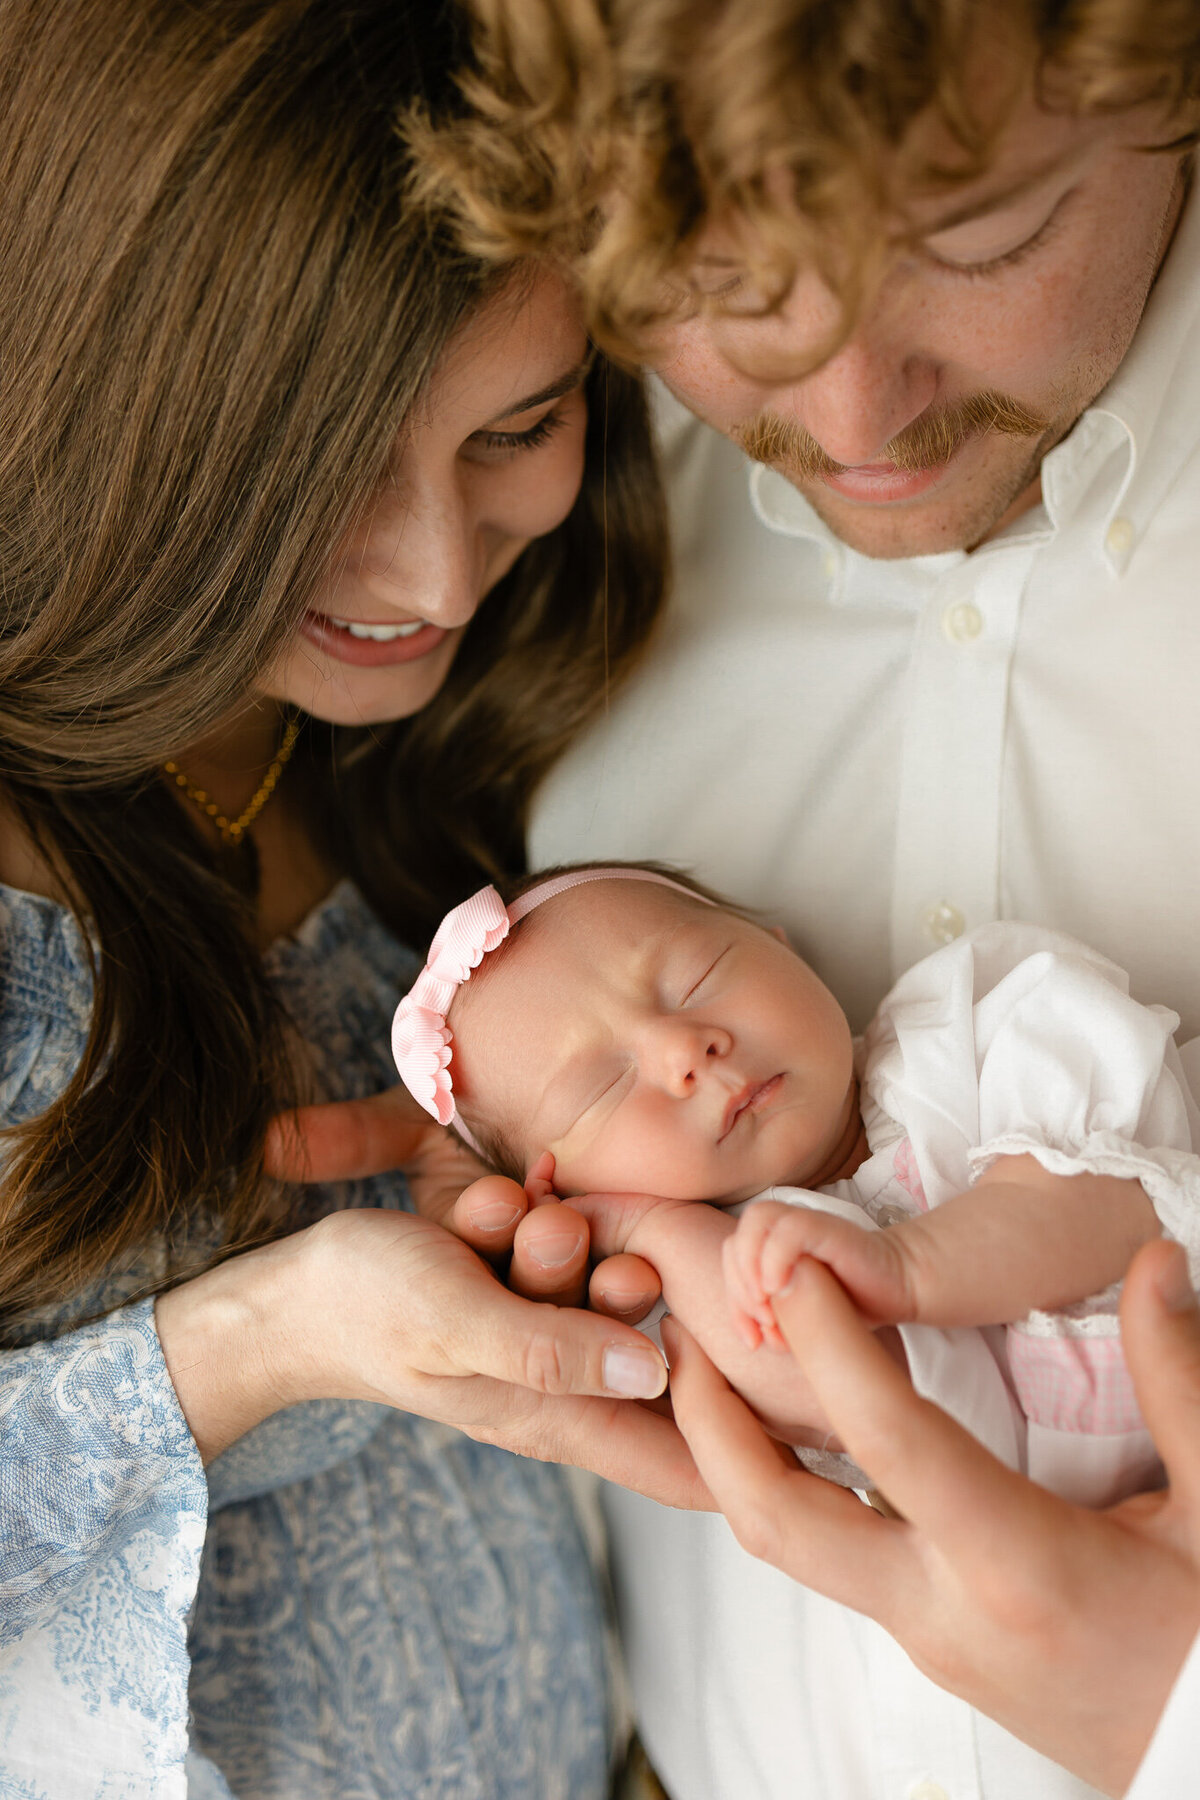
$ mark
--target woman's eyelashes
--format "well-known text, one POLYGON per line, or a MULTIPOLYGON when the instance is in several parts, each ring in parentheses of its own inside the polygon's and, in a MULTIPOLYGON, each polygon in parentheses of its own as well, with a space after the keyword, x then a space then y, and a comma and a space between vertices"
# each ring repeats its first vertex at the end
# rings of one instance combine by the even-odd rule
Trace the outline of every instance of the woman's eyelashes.
POLYGON ((475 433, 470 441, 476 447, 502 458, 539 448, 565 423, 565 413, 559 405, 532 426, 521 432, 486 430, 475 433))

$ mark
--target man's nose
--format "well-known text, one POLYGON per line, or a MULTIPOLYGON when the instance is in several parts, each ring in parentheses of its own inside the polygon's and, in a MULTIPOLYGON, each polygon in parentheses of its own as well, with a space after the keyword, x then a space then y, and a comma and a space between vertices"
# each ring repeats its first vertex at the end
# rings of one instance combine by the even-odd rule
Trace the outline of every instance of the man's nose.
POLYGON ((868 320, 821 367, 771 403, 770 409, 801 424, 831 460, 844 466, 859 467, 885 460, 887 444, 929 408, 935 397, 938 378, 931 364, 887 338, 873 341, 868 320))
POLYGON ((685 1019, 669 1019, 656 1022, 647 1034, 647 1043, 644 1049, 644 1063, 650 1063, 649 1072, 667 1092, 677 1097, 685 1097, 695 1091, 709 1069, 732 1050, 732 1036, 722 1027, 685 1019))
POLYGON ((455 479, 448 477, 441 481, 424 480, 391 493, 375 512, 367 529, 361 560, 362 575, 375 593, 402 611, 447 629, 466 625, 478 607, 482 574, 470 506, 455 479))
POLYGON ((755 411, 799 424, 833 461, 848 466, 863 466, 881 460, 887 444, 932 405, 938 388, 937 362, 927 347, 920 284, 898 270, 892 272, 844 338, 842 304, 816 275, 801 275, 777 312, 757 319, 729 315, 712 325, 714 346, 757 388, 755 411), (826 343, 834 347, 824 361, 813 363, 826 343))

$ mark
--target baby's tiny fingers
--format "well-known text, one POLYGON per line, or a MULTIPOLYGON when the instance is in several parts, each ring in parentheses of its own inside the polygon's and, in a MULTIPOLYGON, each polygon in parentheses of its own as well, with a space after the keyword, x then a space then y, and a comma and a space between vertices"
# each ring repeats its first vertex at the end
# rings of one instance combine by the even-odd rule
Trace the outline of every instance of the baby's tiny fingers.
POLYGON ((722 1246, 722 1271, 727 1291, 734 1307, 748 1314, 755 1314, 765 1298, 758 1278, 757 1263, 758 1243, 755 1234, 743 1232, 743 1220, 732 1235, 726 1238, 722 1246))
POLYGON ((551 1152, 546 1151, 539 1156, 530 1168, 526 1176, 524 1187, 530 1206, 542 1205, 557 1199, 554 1187, 555 1158, 551 1152))
POLYGON ((804 1242, 805 1234, 799 1217, 778 1222, 768 1235, 763 1245, 760 1260, 760 1277, 764 1297, 774 1296, 788 1287, 793 1277, 798 1259, 805 1253, 804 1242))
POLYGON ((738 1306, 731 1304, 731 1314, 734 1330, 742 1342, 750 1349, 757 1349, 763 1341, 763 1332, 758 1320, 754 1315, 738 1306))

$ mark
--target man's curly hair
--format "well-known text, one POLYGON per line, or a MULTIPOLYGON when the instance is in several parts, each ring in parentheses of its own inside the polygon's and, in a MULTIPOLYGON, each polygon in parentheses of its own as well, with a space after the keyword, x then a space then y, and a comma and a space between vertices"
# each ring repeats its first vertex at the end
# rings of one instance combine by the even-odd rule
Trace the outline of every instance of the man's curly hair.
POLYGON ((717 219, 738 234, 769 304, 787 288, 801 262, 817 268, 851 311, 880 263, 905 196, 951 191, 985 172, 993 144, 1014 106, 1032 93, 1046 107, 1092 114, 1148 108, 1155 114, 1149 148, 1178 148, 1200 136, 1200 7, 1195 0, 472 0, 474 60, 461 79, 466 116, 417 128, 430 193, 457 213, 471 246, 485 254, 532 253, 565 262, 582 278, 594 333, 609 349, 634 353, 648 328, 699 304, 684 278, 701 229, 717 219), (938 133, 910 131, 918 117, 937 121, 938 133))

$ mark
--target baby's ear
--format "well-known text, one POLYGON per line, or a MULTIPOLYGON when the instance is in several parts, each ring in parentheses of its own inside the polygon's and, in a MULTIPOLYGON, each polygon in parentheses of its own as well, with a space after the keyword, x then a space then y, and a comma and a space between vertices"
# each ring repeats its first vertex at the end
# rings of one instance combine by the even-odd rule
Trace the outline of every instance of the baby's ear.
POLYGON ((524 1184, 525 1192, 531 1208, 558 1199, 554 1187, 555 1160, 552 1152, 544 1151, 534 1162, 527 1173, 524 1184))
POLYGON ((781 924, 776 924, 767 928, 770 934, 786 947, 792 948, 785 928, 781 924))

